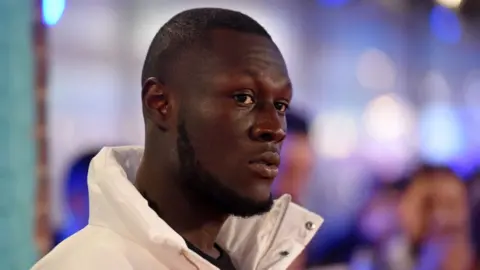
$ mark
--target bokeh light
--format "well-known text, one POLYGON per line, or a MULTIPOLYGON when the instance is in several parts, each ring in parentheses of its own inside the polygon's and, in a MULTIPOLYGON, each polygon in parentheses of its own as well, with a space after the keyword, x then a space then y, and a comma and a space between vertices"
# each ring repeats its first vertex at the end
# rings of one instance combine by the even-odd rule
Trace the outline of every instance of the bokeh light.
POLYGON ((420 118, 420 125, 421 155, 428 161, 434 163, 446 163, 454 159, 464 148, 464 141, 461 124, 458 113, 450 105, 441 103, 437 104, 432 104, 426 107, 422 112, 420 118))
POLYGON ((312 131, 312 140, 317 153, 328 158, 346 158, 350 156, 355 149, 358 139, 358 130, 353 115, 348 113, 340 111, 341 112, 331 112, 323 113, 316 117, 313 122, 312 131))
POLYGON ((422 82, 421 88, 420 90, 424 100, 428 100, 428 101, 437 103, 438 102, 447 102, 451 100, 451 89, 445 77, 440 72, 435 70, 430 70, 432 71, 428 71, 425 77, 422 82))
POLYGON ((363 117, 364 126, 368 135, 373 139, 380 142, 392 142, 410 134, 414 125, 413 114, 409 105, 394 94, 387 94, 377 97, 368 104, 363 117))
POLYGON ((358 80, 362 87, 373 90, 389 90, 394 87, 397 73, 394 63, 387 54, 380 50, 376 49, 369 49, 362 54, 358 62, 356 74, 358 80))
POLYGON ((455 9, 460 7, 463 1, 461 0, 436 0, 436 1, 438 4, 447 8, 450 8, 455 9))
POLYGON ((63 14, 65 7, 65 0, 43 0, 42 3, 43 18, 43 22, 47 25, 52 26, 56 24, 59 21, 63 14))
POLYGON ((430 28, 433 35, 439 40, 446 43, 452 44, 457 43, 461 40, 462 34, 462 28, 461 23, 455 12, 449 9, 442 6, 435 6, 432 10, 430 14, 430 28))

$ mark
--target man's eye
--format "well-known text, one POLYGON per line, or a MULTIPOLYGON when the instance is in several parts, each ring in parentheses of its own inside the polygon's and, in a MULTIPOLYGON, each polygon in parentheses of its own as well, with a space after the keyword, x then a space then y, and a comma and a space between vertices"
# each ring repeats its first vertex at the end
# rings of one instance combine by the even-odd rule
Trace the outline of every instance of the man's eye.
POLYGON ((277 102, 276 101, 275 106, 278 111, 283 113, 287 111, 289 106, 288 105, 288 104, 281 102, 277 102))
POLYGON ((242 104, 243 105, 250 105, 254 103, 254 101, 253 96, 252 96, 248 94, 238 94, 234 96, 235 101, 242 104))

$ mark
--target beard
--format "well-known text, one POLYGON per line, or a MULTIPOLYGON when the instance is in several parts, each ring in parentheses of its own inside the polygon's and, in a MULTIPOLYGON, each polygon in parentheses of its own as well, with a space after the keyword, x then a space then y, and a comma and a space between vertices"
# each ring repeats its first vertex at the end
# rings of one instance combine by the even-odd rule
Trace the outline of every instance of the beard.
POLYGON ((237 192, 226 185, 203 167, 196 157, 195 150, 190 141, 184 120, 180 122, 177 128, 178 134, 177 143, 177 147, 179 162, 179 173, 181 177, 181 187, 192 203, 201 203, 223 214, 246 218, 265 213, 271 210, 273 203, 273 198, 272 193, 266 201, 257 201, 241 195, 237 192))

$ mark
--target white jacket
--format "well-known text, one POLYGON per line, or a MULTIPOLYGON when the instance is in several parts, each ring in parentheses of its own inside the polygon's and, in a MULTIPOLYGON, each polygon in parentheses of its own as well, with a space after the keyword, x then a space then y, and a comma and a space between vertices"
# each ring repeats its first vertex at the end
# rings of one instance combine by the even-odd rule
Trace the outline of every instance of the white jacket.
MULTIPOLYGON (((90 201, 90 215, 89 224, 83 229, 60 244, 34 266, 32 270, 159 270, 165 269, 178 270, 212 270, 217 268, 188 248, 183 238, 170 227, 151 210, 146 201, 139 193, 130 180, 134 179, 143 154, 143 147, 117 147, 113 148, 104 148, 90 163, 88 182, 90 201)), ((324 219, 290 202, 290 196, 286 195, 276 201, 271 211, 261 216, 244 219, 230 216, 222 228, 217 241, 228 253, 238 270, 275 270, 286 269, 312 238, 324 219)))

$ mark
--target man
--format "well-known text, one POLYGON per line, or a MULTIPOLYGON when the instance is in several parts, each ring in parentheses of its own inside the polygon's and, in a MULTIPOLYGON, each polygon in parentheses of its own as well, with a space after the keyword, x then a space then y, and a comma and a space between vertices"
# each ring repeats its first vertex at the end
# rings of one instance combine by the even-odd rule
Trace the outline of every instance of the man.
POLYGON ((365 269, 406 270, 411 270, 413 265, 410 250, 410 244, 404 235, 400 225, 400 217, 398 213, 398 208, 407 184, 409 184, 405 181, 401 180, 394 183, 378 183, 374 188, 372 196, 360 212, 358 223, 358 232, 360 237, 354 250, 350 263, 351 268, 365 267, 365 269))
POLYGON ((282 55, 268 34, 257 22, 242 13, 220 9, 204 8, 185 11, 175 16, 160 29, 149 48, 142 75, 142 100, 146 131, 145 148, 133 147, 105 148, 92 162, 89 172, 90 220, 87 227, 61 244, 35 266, 33 270, 58 269, 120 270, 199 269, 286 269, 314 235, 323 219, 290 202, 290 197, 285 196, 274 202, 269 188, 278 172, 279 152, 286 133, 285 113, 292 97, 291 85, 282 55))

